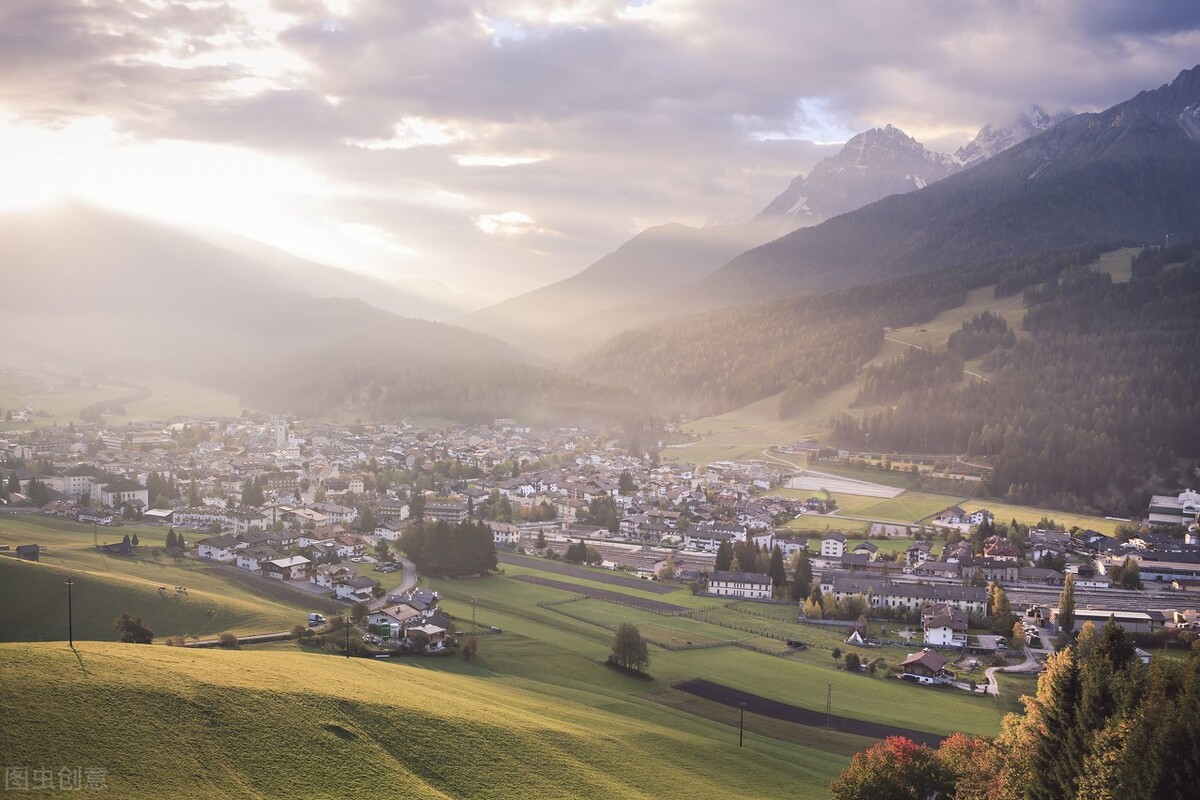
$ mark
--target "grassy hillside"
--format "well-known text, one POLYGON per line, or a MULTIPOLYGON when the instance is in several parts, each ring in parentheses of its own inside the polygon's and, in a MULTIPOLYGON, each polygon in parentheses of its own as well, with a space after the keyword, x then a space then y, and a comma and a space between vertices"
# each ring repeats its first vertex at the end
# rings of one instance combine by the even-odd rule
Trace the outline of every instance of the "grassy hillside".
MULTIPOLYGON (((123 611, 142 618, 160 637, 191 634, 210 635, 224 631, 255 633, 284 631, 303 621, 306 610, 324 607, 329 602, 294 593, 282 586, 248 586, 224 569, 185 559, 155 558, 147 552, 135 557, 105 556, 93 548, 91 527, 29 515, 0 516, 0 544, 15 545, 37 543, 44 547, 39 564, 0 557, 0 641, 65 640, 67 595, 64 579, 73 578, 75 637, 80 640, 114 640, 111 623, 123 611), (175 597, 174 586, 187 586, 187 597, 175 597)), ((99 541, 117 541, 123 530, 137 532, 144 552, 163 544, 164 530, 139 527, 99 531, 99 541)))
POLYGON ((453 662, 458 674, 401 663, 380 663, 282 651, 186 651, 174 648, 90 643, 81 646, 78 658, 61 644, 0 645, 0 714, 5 720, 5 758, 8 765, 103 767, 113 796, 190 797, 402 796, 427 798, 690 797, 706 790, 728 797, 820 797, 847 759, 749 734, 745 749, 735 748, 730 728, 601 686, 551 692, 532 691, 491 671, 485 659, 471 665, 453 662))

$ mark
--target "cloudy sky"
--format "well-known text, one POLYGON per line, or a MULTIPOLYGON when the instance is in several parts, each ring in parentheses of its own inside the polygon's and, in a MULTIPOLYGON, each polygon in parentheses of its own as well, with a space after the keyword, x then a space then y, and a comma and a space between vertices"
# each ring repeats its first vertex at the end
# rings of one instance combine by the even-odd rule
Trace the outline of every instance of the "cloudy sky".
POLYGON ((457 290, 499 299, 575 273, 646 226, 674 221, 696 225, 751 217, 789 182, 856 131, 892 122, 934 149, 953 150, 985 123, 1006 120, 1034 102, 1052 110, 1097 110, 1165 82, 1200 60, 1200 4, 1192 0, 958 0, 954 2, 729 0, 195 0, 4 0, 0 16, 0 209, 30 208, 67 195, 181 224, 233 231, 311 258, 390 279, 436 279, 457 290))

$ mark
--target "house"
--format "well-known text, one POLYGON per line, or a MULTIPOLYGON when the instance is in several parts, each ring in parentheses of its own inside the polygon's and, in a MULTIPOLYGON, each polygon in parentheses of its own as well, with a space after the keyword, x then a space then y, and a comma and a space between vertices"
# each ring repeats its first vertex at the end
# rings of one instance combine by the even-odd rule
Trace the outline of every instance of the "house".
POLYGON ((31 561, 35 562, 39 560, 40 549, 40 545, 36 544, 18 545, 15 549, 17 557, 23 560, 31 561))
POLYGON ((932 684, 948 682, 950 679, 944 670, 947 659, 935 651, 927 649, 917 653, 910 654, 900 665, 903 677, 914 680, 922 684, 932 684))
POLYGON ((95 548, 109 555, 129 556, 133 554, 133 548, 131 544, 124 541, 113 543, 106 543, 95 548))
POLYGON ((715 552, 719 547, 721 542, 731 542, 735 541, 733 534, 715 531, 711 528, 706 526, 690 526, 684 533, 683 549, 715 552))
POLYGON ((424 625, 415 626, 408 628, 409 635, 416 633, 420 634, 427 639, 427 649, 432 650, 443 649, 447 632, 445 628, 431 624, 422 624, 424 625))
POLYGON ((767 598, 771 596, 772 586, 770 577, 764 573, 759 573, 724 571, 715 571, 710 574, 707 589, 707 594, 747 598, 767 598))
POLYGON ((864 554, 868 556, 868 560, 872 561, 878 559, 878 546, 871 542, 867 541, 862 541, 852 550, 853 554, 864 554))
POLYGON ((389 519, 378 524, 375 529, 374 534, 379 537, 388 541, 398 541, 401 537, 403 528, 402 523, 389 519))
POLYGON ((876 609, 901 610, 909 612, 917 611, 927 605, 940 602, 946 603, 967 613, 982 617, 986 612, 987 593, 984 587, 938 584, 932 585, 891 580, 887 578, 830 570, 826 570, 821 577, 821 590, 824 595, 832 594, 838 602, 859 594, 868 598, 870 607, 876 609))
POLYGON ((915 567, 930 559, 932 551, 932 545, 928 542, 922 541, 918 541, 906 548, 906 563, 909 568, 915 567))
POLYGON ((378 582, 366 576, 357 576, 334 584, 334 593, 338 599, 354 601, 368 601, 373 599, 373 588, 379 585, 378 582))
POLYGON ((922 626, 925 644, 938 647, 965 647, 967 643, 968 617, 966 613, 955 607, 943 603, 939 603, 928 607, 922 614, 922 626))
POLYGON ((106 526, 112 525, 115 520, 115 516, 111 511, 93 508, 80 511, 77 516, 77 520, 82 523, 87 523, 106 526))
POLYGON ((421 619, 422 613, 408 604, 400 603, 394 603, 383 607, 369 615, 368 620, 369 624, 384 626, 399 625, 403 627, 421 619))
POLYGON ((109 507, 117 507, 127 502, 136 504, 140 503, 142 508, 149 507, 148 489, 135 481, 123 478, 106 479, 102 482, 94 481, 91 487, 91 497, 93 501, 109 507))
POLYGON ((494 543, 498 546, 503 546, 514 547, 518 545, 520 540, 520 529, 515 525, 510 523, 494 522, 488 522, 491 529, 494 543))
POLYGON ((948 525, 959 525, 967 523, 967 514, 960 506, 954 505, 943 510, 936 515, 934 521, 948 525))
POLYGON ((311 572, 310 581, 320 586, 332 590, 338 582, 346 582, 357 575, 357 570, 353 564, 319 564, 311 572))
POLYGON ((840 558, 845 554, 845 550, 847 538, 842 533, 834 532, 821 537, 821 556, 827 558, 840 558))
POLYGON ((196 544, 199 557, 220 562, 231 562, 235 560, 235 551, 240 543, 235 536, 225 534, 200 539, 196 544))
POLYGON ((271 547, 264 545, 256 545, 237 551, 235 560, 238 567, 251 572, 259 572, 263 570, 263 564, 267 561, 280 558, 280 554, 271 547))
POLYGON ((785 561, 795 554, 801 551, 807 551, 809 540, 807 536, 792 533, 778 532, 775 535, 775 544, 779 546, 784 557, 785 561))
POLYGON ((302 556, 292 556, 265 561, 262 566, 264 576, 274 579, 289 581, 306 581, 311 563, 309 559, 302 556))

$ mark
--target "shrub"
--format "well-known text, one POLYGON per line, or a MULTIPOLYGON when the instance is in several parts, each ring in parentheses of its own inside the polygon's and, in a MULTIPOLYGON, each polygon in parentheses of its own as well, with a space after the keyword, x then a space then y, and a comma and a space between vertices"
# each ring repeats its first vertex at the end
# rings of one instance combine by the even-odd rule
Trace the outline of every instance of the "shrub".
POLYGON ((229 632, 224 632, 218 635, 218 642, 220 647, 225 648, 237 648, 239 643, 236 636, 229 632))

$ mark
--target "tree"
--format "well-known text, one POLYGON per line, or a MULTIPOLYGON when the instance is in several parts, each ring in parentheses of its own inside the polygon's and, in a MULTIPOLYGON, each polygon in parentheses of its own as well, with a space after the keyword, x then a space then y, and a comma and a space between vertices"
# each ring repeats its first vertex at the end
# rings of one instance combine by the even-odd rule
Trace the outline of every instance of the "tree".
POLYGON ((126 533, 123 537, 122 542, 124 545, 129 546, 132 544, 130 535, 126 533))
POLYGON ((847 768, 830 785, 830 797, 834 800, 925 800, 950 791, 953 785, 953 775, 928 746, 919 745, 904 737, 892 736, 866 750, 856 754, 847 768))
POLYGON ((369 612, 369 608, 366 602, 358 601, 352 605, 349 616, 354 623, 360 625, 367 619, 369 612))
POLYGON ((807 598, 804 603, 803 612, 805 618, 819 620, 823 618, 823 610, 820 602, 814 602, 811 598, 807 598))
POLYGON ((29 482, 28 495, 31 502, 38 507, 42 507, 49 501, 48 490, 45 484, 40 480, 36 478, 31 478, 29 482))
POLYGON ((796 554, 795 565, 795 575, 791 591, 791 598, 798 601, 807 596, 811 589, 813 576, 807 550, 801 550, 796 554))
POLYGON ((21 483, 16 471, 14 469, 10 474, 8 479, 7 488, 10 493, 20 493, 21 489, 21 483))
POLYGON ((543 531, 539 529, 537 536, 535 544, 536 544, 537 549, 541 550, 545 549, 547 543, 545 535, 543 531))
POLYGON ((1074 625, 1075 607, 1074 579, 1072 574, 1068 574, 1059 599, 1058 624, 1062 634, 1068 638, 1072 636, 1074 625))
POLYGON ((776 544, 773 548, 769 559, 768 572, 771 578, 773 587, 777 589, 786 583, 786 575, 781 548, 776 544))
POLYGON ((475 654, 477 650, 477 639, 475 635, 469 635, 466 639, 462 648, 462 654, 465 659, 470 660, 475 654))
POLYGON ((676 573, 676 566, 673 554, 668 554, 667 558, 663 566, 660 570, 658 576, 660 580, 673 580, 676 573))
POLYGON ((1133 590, 1143 590, 1143 583, 1140 576, 1140 567, 1138 561, 1128 556, 1121 566, 1114 568, 1111 572, 1111 580, 1122 589, 1133 590))
POLYGON ((1018 653, 1023 653, 1027 643, 1027 639, 1023 625, 1018 621, 1013 624, 1009 645, 1009 649, 1018 653))
POLYGON ((243 483, 241 495, 241 501, 243 505, 256 507, 261 506, 265 503, 264 493, 259 483, 254 478, 247 478, 243 483))
POLYGON ((201 500, 194 476, 189 482, 188 501, 189 507, 197 507, 201 505, 201 500))
POLYGON ((621 472, 619 479, 619 492, 623 495, 632 495, 637 491, 637 487, 630 472, 627 470, 621 472))
POLYGON ((859 672, 862 663, 860 658, 855 652, 847 652, 844 658, 845 669, 850 672, 859 672))
POLYGON ((166 537, 165 546, 168 550, 177 547, 176 535, 173 528, 169 529, 166 537))
POLYGON ((714 566, 714 571, 728 571, 732 568, 733 554, 733 550, 731 545, 727 539, 719 543, 714 566))
POLYGON ((637 626, 631 623, 622 623, 618 628, 615 635, 609 660, 613 663, 628 669, 644 672, 650 662, 650 658, 647 645, 641 635, 637 626))
POLYGON ((130 544, 135 547, 139 546, 140 542, 136 532, 135 532, 130 539, 130 544))
POLYGON ((129 643, 151 644, 154 636, 153 630, 144 625, 141 618, 131 618, 128 613, 123 613, 113 622, 113 628, 118 632, 118 642, 129 643))

